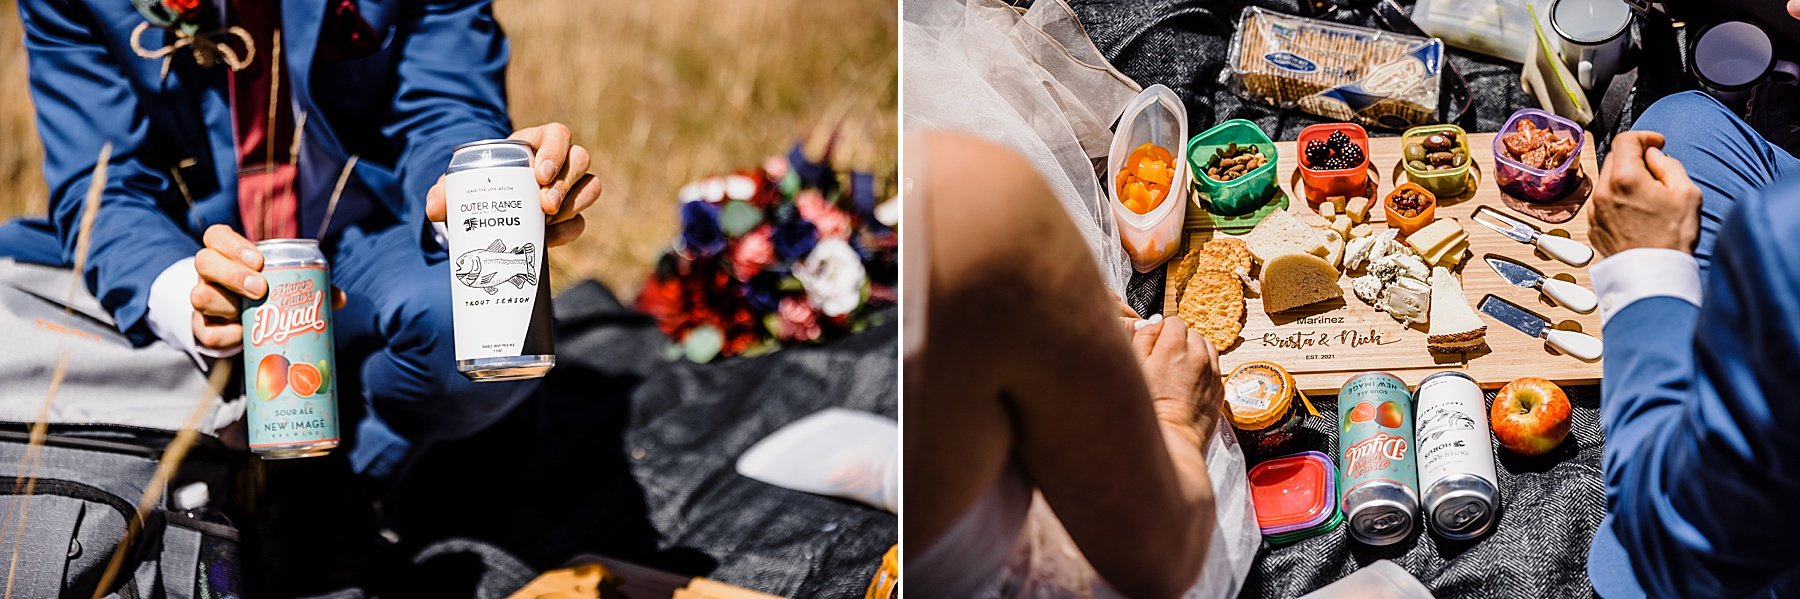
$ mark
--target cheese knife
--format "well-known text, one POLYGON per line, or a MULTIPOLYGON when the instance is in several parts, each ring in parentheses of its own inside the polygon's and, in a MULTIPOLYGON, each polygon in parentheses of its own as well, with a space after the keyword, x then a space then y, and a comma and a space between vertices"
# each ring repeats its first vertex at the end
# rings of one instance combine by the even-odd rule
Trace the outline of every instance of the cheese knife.
POLYGON ((1570 356, 1589 362, 1599 359, 1603 352, 1602 340, 1580 332, 1555 329, 1547 320, 1528 310, 1502 298, 1488 294, 1477 305, 1478 310, 1532 337, 1545 339, 1547 344, 1570 356))
POLYGON ((1568 238, 1544 234, 1526 224, 1487 207, 1481 207, 1471 218, 1477 222, 1516 241, 1536 246, 1546 254, 1572 266, 1584 266, 1593 258, 1593 250, 1580 242, 1568 238))
POLYGON ((1516 286, 1538 289, 1558 305, 1583 314, 1592 312, 1597 306, 1597 298, 1594 292, 1577 284, 1546 276, 1543 272, 1522 263, 1503 257, 1490 254, 1484 257, 1489 266, 1505 280, 1516 286))

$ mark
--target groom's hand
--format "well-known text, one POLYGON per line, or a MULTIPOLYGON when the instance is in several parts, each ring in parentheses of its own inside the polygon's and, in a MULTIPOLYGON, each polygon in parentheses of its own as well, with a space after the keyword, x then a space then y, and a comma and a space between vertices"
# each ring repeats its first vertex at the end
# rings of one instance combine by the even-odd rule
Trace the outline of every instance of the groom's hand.
MULTIPOLYGON (((601 183, 588 172, 591 158, 586 148, 572 143, 569 128, 559 123, 550 123, 517 131, 508 138, 528 142, 534 149, 534 171, 540 188, 540 203, 547 217, 545 244, 550 247, 566 244, 579 237, 585 228, 585 219, 580 213, 595 203, 601 194, 601 183)), ((443 222, 446 217, 446 191, 441 177, 428 193, 427 215, 432 221, 443 222)))
MULTIPOLYGON (((242 344, 243 333, 239 312, 242 298, 259 299, 268 292, 268 285, 261 273, 264 265, 263 256, 253 243, 226 225, 216 223, 203 234, 204 248, 197 253, 194 264, 200 279, 190 293, 190 302, 195 310, 192 317, 194 338, 204 347, 225 352, 242 344)), ((333 286, 332 307, 337 310, 345 305, 346 294, 333 286)))

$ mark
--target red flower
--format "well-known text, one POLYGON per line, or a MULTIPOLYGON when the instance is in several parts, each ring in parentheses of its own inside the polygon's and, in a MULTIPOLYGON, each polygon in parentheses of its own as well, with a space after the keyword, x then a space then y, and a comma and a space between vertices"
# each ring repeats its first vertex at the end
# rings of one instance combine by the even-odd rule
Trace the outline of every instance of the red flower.
POLYGON ((176 15, 181 18, 191 18, 195 16, 198 11, 200 0, 161 0, 163 6, 176 15))
POLYGON ((778 335, 781 339, 791 341, 811 341, 819 338, 822 334, 822 329, 818 321, 818 315, 804 297, 788 296, 781 299, 778 311, 781 321, 782 329, 778 335))
POLYGON ((795 204, 801 217, 816 227, 820 240, 831 239, 848 239, 853 229, 849 214, 830 204, 817 189, 806 189, 797 194, 795 204))
POLYGON ((772 239, 772 227, 765 223, 740 238, 729 252, 733 271, 738 280, 746 282, 765 268, 775 263, 776 259, 772 239))
POLYGON ((656 319, 660 329, 672 336, 681 329, 684 322, 684 290, 678 277, 663 278, 653 273, 646 282, 636 304, 637 309, 656 319))

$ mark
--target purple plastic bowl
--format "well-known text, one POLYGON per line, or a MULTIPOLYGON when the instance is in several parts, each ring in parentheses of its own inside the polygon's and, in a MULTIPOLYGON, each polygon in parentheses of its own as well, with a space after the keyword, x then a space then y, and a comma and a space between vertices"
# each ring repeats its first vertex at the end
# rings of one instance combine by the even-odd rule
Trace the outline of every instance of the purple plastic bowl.
POLYGON ((1579 159, 1585 144, 1585 134, 1580 126, 1571 121, 1539 109, 1527 108, 1516 112, 1507 120, 1493 140, 1492 148, 1496 165, 1495 178, 1501 190, 1509 195, 1528 202, 1547 203, 1562 199, 1571 189, 1573 183, 1579 181, 1579 159), (1539 127, 1568 132, 1576 142, 1575 150, 1564 163, 1550 169, 1537 169, 1508 158, 1503 141, 1504 136, 1514 131, 1517 123, 1523 119, 1532 121, 1539 127))
POLYGON ((1333 498, 1331 509, 1325 511, 1309 521, 1289 525, 1266 528, 1259 527, 1263 535, 1268 536, 1309 529, 1328 521, 1337 510, 1338 503, 1336 485, 1337 474, 1335 465, 1326 454, 1316 451, 1306 451, 1282 457, 1304 456, 1322 463, 1326 468, 1328 475, 1326 479, 1326 495, 1333 498))

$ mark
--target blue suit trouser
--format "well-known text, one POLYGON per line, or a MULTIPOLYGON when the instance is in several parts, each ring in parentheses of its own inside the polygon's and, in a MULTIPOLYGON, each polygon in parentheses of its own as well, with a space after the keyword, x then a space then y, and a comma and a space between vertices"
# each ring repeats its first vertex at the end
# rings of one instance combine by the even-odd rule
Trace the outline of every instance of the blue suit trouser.
POLYGON ((399 477, 419 454, 435 442, 469 436, 493 424, 539 388, 538 380, 476 384, 463 377, 455 368, 449 264, 445 258, 428 256, 420 247, 419 228, 394 225, 371 233, 352 226, 334 245, 332 280, 349 296, 345 307, 334 312, 337 353, 341 369, 339 405, 359 399, 365 408, 347 455, 354 470, 379 480, 399 477))

